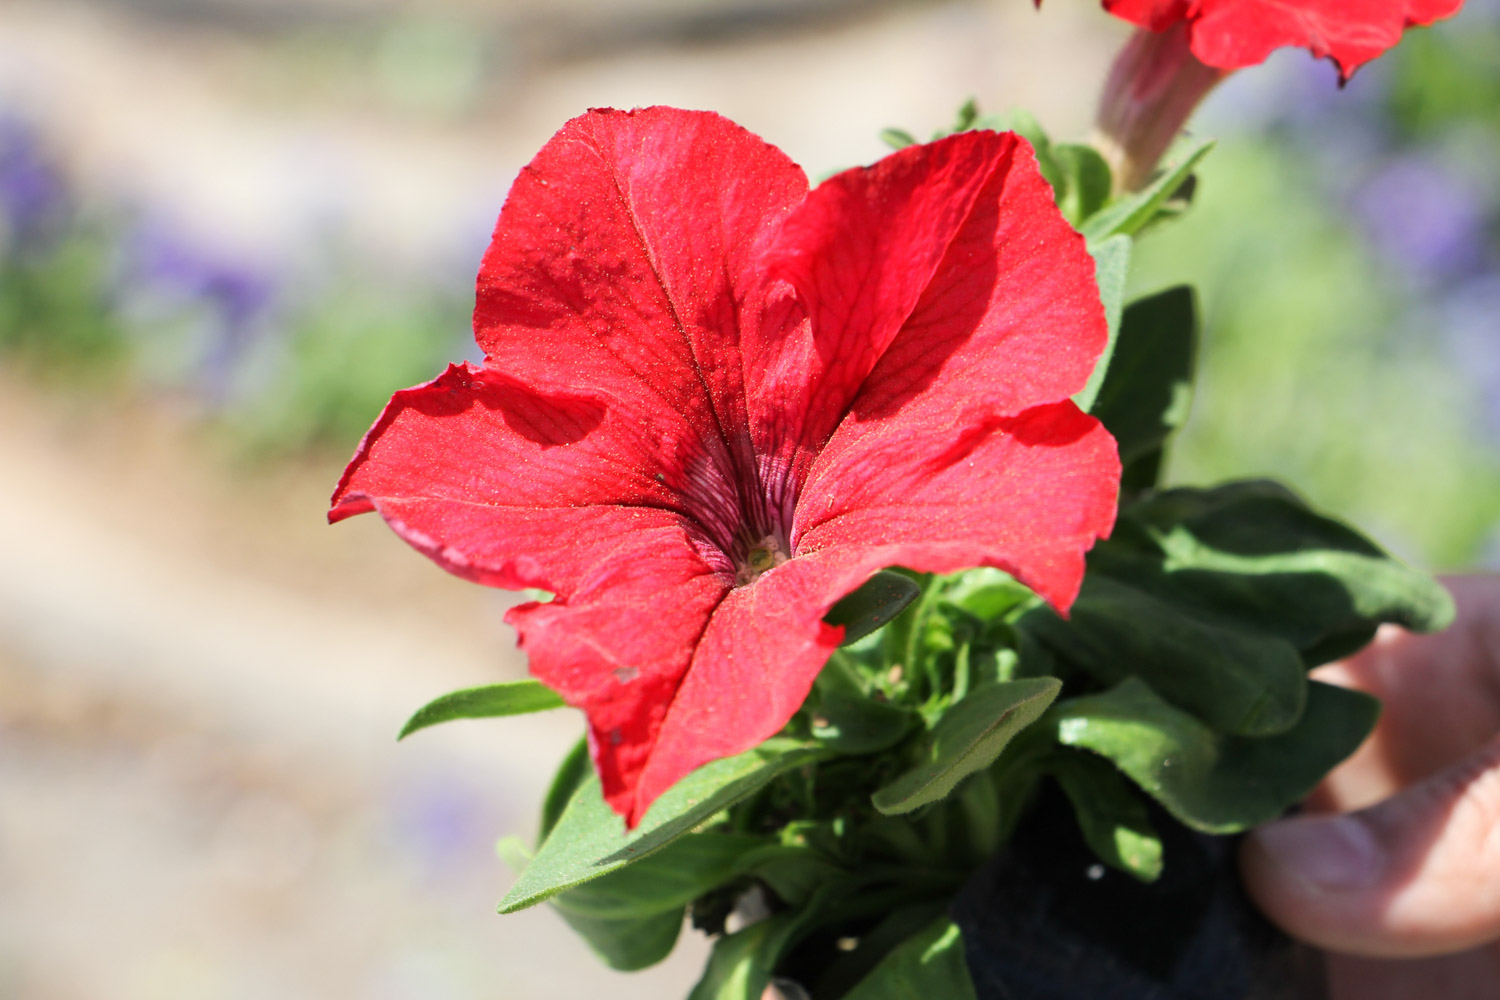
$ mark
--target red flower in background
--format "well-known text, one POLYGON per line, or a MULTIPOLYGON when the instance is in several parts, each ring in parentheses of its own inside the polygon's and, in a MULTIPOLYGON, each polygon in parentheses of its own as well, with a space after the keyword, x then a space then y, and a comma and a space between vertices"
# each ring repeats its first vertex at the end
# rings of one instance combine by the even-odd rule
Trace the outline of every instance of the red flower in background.
POLYGON ((1060 214, 1025 142, 1010 134, 966 133, 838 175, 809 193, 803 172, 777 149, 717 115, 656 108, 630 113, 596 110, 566 124, 516 180, 480 269, 474 322, 485 364, 454 366, 430 383, 397 393, 361 445, 334 494, 330 521, 375 509, 411 544, 454 573, 491 586, 547 588, 558 597, 509 612, 536 676, 586 712, 605 799, 633 825, 661 792, 698 765, 755 746, 787 723, 842 634, 820 620, 832 605, 886 565, 941 573, 984 564, 1007 569, 1062 609, 1076 596, 1086 550, 1112 526, 1119 467, 1112 438, 1068 400, 1085 382, 1107 338, 1090 256, 1060 214))
POLYGON ((1342 79, 1348 80, 1358 67, 1396 45, 1406 27, 1429 24, 1456 13, 1464 0, 1103 0, 1106 10, 1138 26, 1159 32, 1186 22, 1193 54, 1205 65, 1229 71, 1263 62, 1273 50, 1284 47, 1308 48, 1317 58, 1331 58, 1338 66, 1342 79))

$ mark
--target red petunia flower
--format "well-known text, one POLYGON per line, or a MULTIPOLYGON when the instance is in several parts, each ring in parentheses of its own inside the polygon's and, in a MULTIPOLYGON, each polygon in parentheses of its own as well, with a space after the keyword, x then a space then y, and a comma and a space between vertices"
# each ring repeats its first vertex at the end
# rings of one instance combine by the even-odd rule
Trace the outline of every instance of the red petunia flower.
POLYGON ((1304 47, 1320 58, 1330 58, 1337 64, 1342 79, 1347 81, 1359 66, 1374 59, 1396 44, 1407 27, 1427 25, 1456 13, 1464 0, 1103 0, 1106 10, 1138 26, 1160 33, 1179 23, 1187 23, 1192 53, 1206 65, 1227 71, 1261 63, 1277 48, 1304 47))
POLYGON ((362 443, 333 496, 330 521, 376 509, 399 535, 451 572, 488 585, 555 591, 554 602, 525 604, 508 613, 536 676, 585 712, 606 800, 633 825, 661 792, 700 764, 747 749, 778 731, 798 708, 843 631, 820 620, 833 604, 886 565, 941 573, 985 564, 1009 570, 1060 609, 1077 595, 1086 550, 1112 527, 1119 466, 1112 438, 1068 399, 1083 386, 1107 338, 1091 257, 1058 212, 1026 142, 1010 134, 966 133, 840 174, 809 193, 803 172, 778 150, 717 115, 655 108, 629 113, 595 110, 568 123, 517 178, 479 271, 474 329, 486 363, 454 365, 432 382, 397 393, 362 443))

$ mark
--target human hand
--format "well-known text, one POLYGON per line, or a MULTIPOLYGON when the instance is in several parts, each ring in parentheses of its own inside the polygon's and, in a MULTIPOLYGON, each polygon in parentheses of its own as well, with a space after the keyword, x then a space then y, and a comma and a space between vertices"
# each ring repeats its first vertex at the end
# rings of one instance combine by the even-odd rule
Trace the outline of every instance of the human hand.
POLYGON ((1385 703, 1381 719, 1370 739, 1317 789, 1302 815, 1266 824, 1247 836, 1239 858, 1247 890, 1270 918, 1295 937, 1328 950, 1330 992, 1336 1000, 1500 1000, 1500 575, 1445 579, 1459 608, 1456 623, 1444 633, 1420 637, 1389 626, 1359 655, 1314 671, 1315 678, 1374 693, 1385 703))

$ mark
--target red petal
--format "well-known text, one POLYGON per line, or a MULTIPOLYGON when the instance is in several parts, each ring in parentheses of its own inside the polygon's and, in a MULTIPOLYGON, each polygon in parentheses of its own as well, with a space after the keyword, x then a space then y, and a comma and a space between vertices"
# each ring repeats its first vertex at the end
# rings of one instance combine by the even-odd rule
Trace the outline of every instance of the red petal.
POLYGON ((859 547, 795 558, 760 577, 756 582, 730 591, 714 613, 698 643, 691 666, 664 719, 656 745, 640 779, 635 806, 628 822, 635 823, 652 801, 675 782, 703 763, 747 750, 778 732, 803 703, 818 673, 840 641, 843 629, 826 625, 821 619, 833 604, 887 564, 878 550, 859 547))
POLYGON ((1015 139, 987 132, 972 132, 898 152, 869 167, 842 172, 816 188, 787 220, 764 262, 769 274, 790 282, 811 323, 792 328, 775 313, 760 336, 745 339, 746 371, 759 374, 748 387, 752 437, 759 453, 780 466, 767 471, 769 490, 790 492, 842 417, 858 389, 923 296, 993 173, 1006 169, 1015 139))
MULTIPOLYGON (((757 260, 763 244, 806 193, 806 177, 782 152, 716 114, 652 108, 634 112, 594 110, 566 124, 516 180, 480 269, 475 314, 476 337, 488 356, 488 364, 538 389, 597 389, 619 408, 674 437, 701 436, 711 467, 693 467, 713 494, 754 480, 754 462, 745 433, 743 374, 738 346, 741 326, 758 327, 764 281, 757 260)), ((709 497, 701 502, 712 508, 723 498, 709 497)))
POLYGON ((724 598, 731 580, 709 570, 689 532, 661 512, 642 512, 642 524, 626 525, 597 508, 577 521, 581 531, 564 530, 563 544, 576 539, 592 563, 586 581, 566 602, 523 605, 507 615, 531 661, 531 673, 587 713, 592 751, 606 801, 633 827, 655 794, 644 797, 640 789, 641 772, 659 756, 659 734, 711 614, 724 598))
POLYGON ((979 407, 964 414, 950 408, 939 420, 893 420, 858 435, 848 445, 825 453, 801 494, 792 541, 799 561, 805 554, 845 547, 883 547, 885 561, 922 571, 948 572, 979 565, 995 566, 1011 573, 1061 610, 1070 606, 1082 580, 1085 551, 1112 529, 1120 471, 1115 442, 1095 419, 1083 414, 1070 401, 1032 408, 1019 416, 1000 416, 979 407))
POLYGON ((1223 69, 1235 69, 1262 63, 1272 51, 1284 47, 1304 47, 1320 58, 1331 58, 1339 67, 1342 77, 1347 80, 1359 66, 1377 57, 1398 42, 1406 26, 1429 24, 1458 12, 1463 0, 1214 0, 1190 3, 1185 0, 1105 0, 1106 10, 1143 27, 1159 31, 1183 19, 1191 21, 1191 47, 1195 56, 1207 65, 1223 69))
POLYGON ((1023 152, 995 171, 910 317, 866 381, 847 416, 818 458, 798 504, 792 542, 798 555, 826 547, 859 544, 900 546, 888 561, 924 571, 946 572, 981 564, 1000 566, 1021 578, 1058 607, 1068 607, 1080 584, 1085 550, 1111 529, 1120 469, 1113 442, 1101 426, 1064 400, 1084 385, 1108 336, 1091 263, 1081 238, 1062 219, 1027 147, 1012 138, 1023 152))
POLYGON ((830 448, 836 448, 865 432, 885 433, 890 420, 919 424, 950 418, 981 403, 995 413, 1008 414, 1067 398, 1084 387, 1108 340, 1107 324, 1097 288, 1095 267, 1082 239, 1055 208, 1053 191, 1040 172, 1030 146, 1016 135, 1003 135, 1007 154, 996 166, 907 319, 861 387, 830 448))
POLYGON ((502 587, 538 586, 565 592, 576 569, 570 565, 546 570, 553 575, 541 580, 542 567, 519 573, 512 564, 534 540, 528 531, 526 541, 461 529, 470 516, 487 525, 498 510, 523 519, 545 510, 607 504, 635 505, 682 510, 684 504, 661 469, 691 461, 696 436, 673 442, 662 428, 654 441, 650 423, 643 428, 637 417, 582 394, 535 392, 496 372, 464 365, 451 367, 433 382, 396 393, 361 445, 334 494, 331 522, 379 507, 389 520, 392 503, 443 502, 454 523, 421 530, 426 538, 442 540, 426 546, 408 538, 454 572, 502 587))

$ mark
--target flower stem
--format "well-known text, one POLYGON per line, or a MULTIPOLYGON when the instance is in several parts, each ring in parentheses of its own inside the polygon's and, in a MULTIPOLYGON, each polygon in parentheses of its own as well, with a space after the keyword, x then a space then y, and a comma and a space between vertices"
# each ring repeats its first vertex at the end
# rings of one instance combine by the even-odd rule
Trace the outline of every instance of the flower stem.
POLYGON ((1162 157, 1201 101, 1229 71, 1205 65, 1190 50, 1187 22, 1180 22, 1161 32, 1139 29, 1116 57, 1102 94, 1096 120, 1095 144, 1112 166, 1116 193, 1135 191, 1145 185, 1162 157))

